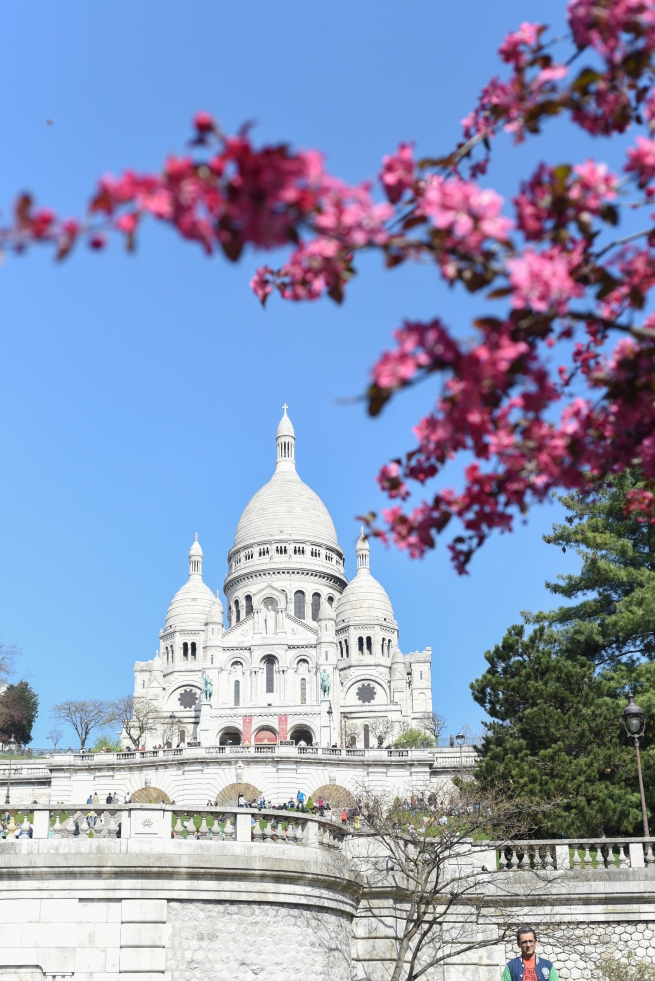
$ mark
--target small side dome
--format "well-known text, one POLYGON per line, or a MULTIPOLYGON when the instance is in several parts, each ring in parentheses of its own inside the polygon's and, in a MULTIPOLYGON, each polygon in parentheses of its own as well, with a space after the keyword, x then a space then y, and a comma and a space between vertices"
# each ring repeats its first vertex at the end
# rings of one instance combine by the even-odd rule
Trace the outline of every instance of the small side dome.
POLYGON ((357 572, 353 580, 349 583, 338 601, 336 612, 337 626, 346 620, 362 624, 377 622, 387 623, 391 626, 394 622, 394 614, 390 599, 381 584, 370 573, 370 547, 362 531, 357 546, 357 572))
POLYGON ((208 613, 215 600, 214 595, 209 587, 202 580, 202 550, 196 535, 189 553, 189 577, 187 581, 175 595, 169 606, 166 617, 165 629, 185 627, 199 629, 203 627, 208 613))
POLYGON ((213 623, 223 623, 224 610, 217 591, 216 596, 215 596, 211 607, 207 615, 206 623, 210 624, 213 623))

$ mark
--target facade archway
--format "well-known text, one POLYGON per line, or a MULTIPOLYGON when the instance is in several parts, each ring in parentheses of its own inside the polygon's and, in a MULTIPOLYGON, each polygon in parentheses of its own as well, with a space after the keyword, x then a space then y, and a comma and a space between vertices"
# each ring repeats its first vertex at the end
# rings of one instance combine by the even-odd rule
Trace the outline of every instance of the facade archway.
POLYGON ((246 783, 233 783, 223 788, 219 793, 216 799, 217 806, 235 807, 238 803, 238 797, 240 793, 244 796, 247 802, 256 801, 260 798, 261 791, 253 785, 246 783))
POLYGON ((332 810, 342 809, 344 807, 355 807, 355 797, 345 788, 336 784, 323 785, 311 793, 313 801, 316 802, 319 797, 323 797, 329 803, 332 810))
POLYGON ((156 787, 146 786, 132 793, 131 798, 131 803, 158 803, 171 804, 171 800, 164 791, 156 787))
POLYGON ((241 745, 242 736, 241 732, 235 727, 227 727, 220 733, 218 742, 220 746, 233 745, 241 745))
POLYGON ((257 730, 254 736, 254 742, 256 745, 269 744, 276 744, 278 739, 276 731, 270 726, 263 726, 257 730))
POLYGON ((297 725, 291 729, 288 737, 297 744, 303 740, 308 746, 312 746, 314 743, 314 735, 309 727, 302 725, 297 725))

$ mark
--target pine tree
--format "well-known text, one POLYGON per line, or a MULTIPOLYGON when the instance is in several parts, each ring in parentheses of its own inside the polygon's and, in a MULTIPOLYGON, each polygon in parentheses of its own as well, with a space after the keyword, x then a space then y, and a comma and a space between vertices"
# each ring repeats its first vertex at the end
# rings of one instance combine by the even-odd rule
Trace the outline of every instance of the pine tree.
POLYGON ((655 526, 636 514, 626 517, 624 511, 627 491, 642 486, 637 473, 629 472, 601 485, 590 495, 572 494, 559 498, 570 513, 563 524, 553 526, 553 533, 543 537, 546 542, 561 547, 563 552, 573 547, 582 559, 580 573, 559 576, 556 583, 545 583, 552 593, 577 602, 552 611, 525 616, 527 622, 551 624, 564 633, 562 641, 569 654, 577 654, 592 661, 598 666, 620 663, 635 663, 643 658, 655 658, 655 526))
MULTIPOLYGON (((548 612, 523 615, 526 623, 510 627, 501 643, 485 654, 489 667, 471 686, 474 698, 490 714, 475 779, 491 786, 509 786, 519 796, 560 802, 545 814, 535 811, 535 833, 546 836, 642 834, 635 751, 621 727, 626 688, 633 686, 655 732, 655 662, 655 602, 655 527, 633 516, 626 518, 623 511, 627 490, 640 485, 634 472, 599 487, 593 496, 570 495, 562 499, 570 515, 544 540, 565 550, 575 547, 583 562, 579 573, 559 577, 557 582, 547 584, 553 593, 577 602, 548 612)), ((646 738, 642 759, 649 809, 655 809, 655 754, 646 738)))

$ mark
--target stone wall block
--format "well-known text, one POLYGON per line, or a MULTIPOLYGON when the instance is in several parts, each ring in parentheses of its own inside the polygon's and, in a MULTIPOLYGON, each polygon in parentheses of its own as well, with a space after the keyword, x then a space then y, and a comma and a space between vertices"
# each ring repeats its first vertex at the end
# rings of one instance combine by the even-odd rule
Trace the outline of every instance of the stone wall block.
POLYGON ((167 904, 165 900, 132 900, 124 899, 122 902, 122 922, 151 923, 166 923, 167 904))
POLYGON ((40 905, 38 900, 32 899, 22 899, 12 900, 4 899, 0 901, 0 924, 23 924, 27 922, 38 922, 40 918, 40 905))
POLYGON ((46 974, 52 974, 65 973, 72 974, 75 970, 76 952, 74 947, 65 948, 67 947, 51 948, 42 947, 37 949, 37 958, 36 963, 40 964, 46 974))
POLYGON ((642 843, 629 842, 629 850, 630 866, 633 868, 641 868, 645 867, 644 852, 642 843))
POLYGON ((160 972, 149 971, 147 972, 121 972, 118 976, 119 981, 163 981, 164 975, 160 972))
POLYGON ((78 905, 77 918, 77 922, 102 923, 108 922, 108 908, 110 904, 98 901, 79 901, 78 905))
POLYGON ((124 947, 155 947, 159 946, 163 947, 166 945, 167 933, 166 923, 123 923, 120 930, 120 944, 124 947))
POLYGON ((42 899, 40 902, 41 907, 40 918, 40 922, 69 922, 76 923, 78 919, 78 899, 42 899))
POLYGON ((101 923, 93 925, 95 946, 108 948, 113 947, 119 947, 121 943, 121 932, 123 928, 117 923, 101 923))
POLYGON ((148 947, 123 947, 120 952, 120 973, 129 972, 163 972, 165 968, 165 956, 166 952, 164 948, 148 947))
POLYGON ((78 971, 95 973, 100 972, 105 972, 106 964, 106 957, 104 949, 92 948, 83 948, 81 947, 76 949, 75 967, 76 975, 78 971))

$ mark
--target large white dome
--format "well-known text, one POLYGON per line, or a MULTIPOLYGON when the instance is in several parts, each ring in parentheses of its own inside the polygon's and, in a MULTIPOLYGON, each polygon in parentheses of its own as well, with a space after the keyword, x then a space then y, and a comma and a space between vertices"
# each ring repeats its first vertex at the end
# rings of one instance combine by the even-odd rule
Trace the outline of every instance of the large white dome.
POLYGON ((252 498, 241 515, 236 531, 233 549, 282 537, 287 539, 312 542, 339 549, 337 535, 332 519, 325 505, 314 491, 301 480, 296 471, 295 454, 295 432, 284 406, 284 414, 276 432, 277 455, 276 468, 272 478, 252 498))
POLYGON ((316 542, 338 548, 335 526, 325 505, 314 491, 300 479, 297 473, 293 471, 276 471, 271 480, 254 495, 244 510, 237 526, 234 543, 235 548, 280 537, 316 542))

